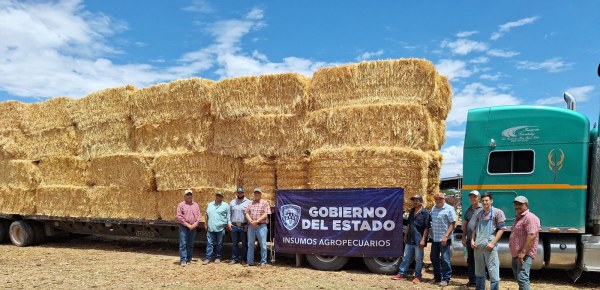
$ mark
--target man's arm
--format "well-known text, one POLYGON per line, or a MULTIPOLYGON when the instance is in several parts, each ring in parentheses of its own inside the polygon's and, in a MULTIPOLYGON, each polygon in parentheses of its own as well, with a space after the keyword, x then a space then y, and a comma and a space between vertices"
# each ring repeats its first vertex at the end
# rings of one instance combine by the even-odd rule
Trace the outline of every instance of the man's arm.
POLYGON ((452 222, 451 222, 447 230, 442 238, 441 242, 442 246, 446 246, 448 240, 455 226, 456 222, 454 221, 452 222))
POLYGON ((534 241, 536 237, 536 233, 529 233, 527 236, 525 244, 521 250, 518 255, 519 262, 522 264, 524 263, 524 258, 532 246, 534 241))
POLYGON ((429 229, 427 228, 425 228, 422 238, 420 242, 420 245, 423 249, 424 247, 429 233, 429 229))

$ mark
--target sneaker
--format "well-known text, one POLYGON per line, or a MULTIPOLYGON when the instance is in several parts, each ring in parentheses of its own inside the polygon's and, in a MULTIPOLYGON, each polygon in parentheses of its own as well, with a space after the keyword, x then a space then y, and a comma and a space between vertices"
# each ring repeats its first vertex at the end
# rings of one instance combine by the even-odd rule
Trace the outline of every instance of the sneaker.
POLYGON ((252 263, 248 263, 243 266, 254 266, 256 265, 252 263))
POLYGON ((439 284, 439 286, 443 287, 448 286, 449 282, 447 281, 441 281, 439 284))
POLYGON ((391 277, 392 280, 406 280, 406 278, 402 275, 397 274, 397 275, 391 277))
POLYGON ((412 280, 412 284, 413 283, 417 284, 421 282, 421 278, 420 277, 416 277, 412 280))
POLYGON ((232 260, 229 264, 231 264, 232 265, 237 263, 237 261, 236 260, 232 260))
POLYGON ((185 261, 180 261, 180 265, 185 267, 187 264, 187 262, 185 261))
POLYGON ((266 268, 267 265, 264 263, 263 263, 259 266, 263 269, 266 268))
POLYGON ((221 261, 219 258, 215 259, 214 263, 215 262, 216 263, 220 263, 221 261))
POLYGON ((206 265, 210 263, 210 260, 209 259, 205 259, 203 262, 203 265, 206 265))

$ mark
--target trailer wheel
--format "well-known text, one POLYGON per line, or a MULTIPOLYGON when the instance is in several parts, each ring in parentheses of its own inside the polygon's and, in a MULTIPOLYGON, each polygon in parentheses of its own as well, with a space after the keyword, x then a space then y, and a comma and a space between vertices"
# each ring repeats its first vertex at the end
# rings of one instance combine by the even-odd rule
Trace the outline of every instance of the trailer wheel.
POLYGON ((32 221, 31 224, 32 227, 34 232, 34 243, 36 244, 40 244, 44 242, 45 240, 45 234, 43 224, 42 224, 38 222, 32 221))
POLYGON ((364 257, 363 260, 368 269, 373 273, 390 275, 388 274, 395 274, 398 272, 401 258, 397 257, 364 257))
POLYGON ((9 232, 9 236, 12 243, 16 246, 23 247, 30 246, 34 241, 34 231, 31 225, 26 221, 15 221, 10 225, 9 232))
POLYGON ((318 270, 329 271, 336 271, 342 268, 349 261, 348 257, 337 256, 319 255, 306 255, 307 260, 312 267, 318 270))
POLYGON ((6 221, 0 219, 0 243, 3 243, 7 241, 8 239, 8 229, 9 227, 6 221))

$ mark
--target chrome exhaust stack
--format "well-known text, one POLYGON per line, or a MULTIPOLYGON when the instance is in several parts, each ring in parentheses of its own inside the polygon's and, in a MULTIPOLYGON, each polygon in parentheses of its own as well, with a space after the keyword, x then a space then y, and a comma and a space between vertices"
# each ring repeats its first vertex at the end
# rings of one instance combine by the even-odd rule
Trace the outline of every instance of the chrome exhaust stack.
POLYGON ((563 98, 567 105, 567 108, 570 110, 576 110, 576 101, 574 97, 570 94, 568 92, 564 92, 563 98))

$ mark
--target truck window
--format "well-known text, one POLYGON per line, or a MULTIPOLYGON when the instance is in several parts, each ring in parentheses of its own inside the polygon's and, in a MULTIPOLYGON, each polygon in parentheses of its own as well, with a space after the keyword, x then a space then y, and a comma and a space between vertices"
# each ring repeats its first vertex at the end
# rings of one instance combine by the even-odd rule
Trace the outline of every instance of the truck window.
POLYGON ((497 151, 489 153, 488 168, 488 174, 515 174, 532 173, 534 168, 534 152, 531 150, 522 150, 520 151, 497 151))

